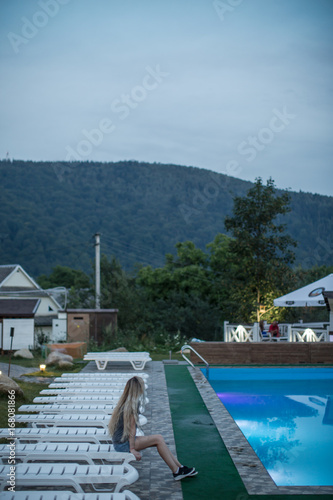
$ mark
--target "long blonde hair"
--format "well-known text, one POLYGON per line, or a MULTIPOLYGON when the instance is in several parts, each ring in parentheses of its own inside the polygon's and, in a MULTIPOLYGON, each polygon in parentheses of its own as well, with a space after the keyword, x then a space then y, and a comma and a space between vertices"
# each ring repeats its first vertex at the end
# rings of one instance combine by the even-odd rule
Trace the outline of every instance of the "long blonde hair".
POLYGON ((126 384, 123 392, 120 398, 108 424, 108 429, 111 436, 113 435, 119 423, 119 419, 123 416, 123 429, 122 442, 126 441, 129 437, 131 429, 131 417, 133 416, 137 427, 139 427, 139 406, 144 406, 145 398, 145 385, 142 378, 135 376, 128 380, 126 384))

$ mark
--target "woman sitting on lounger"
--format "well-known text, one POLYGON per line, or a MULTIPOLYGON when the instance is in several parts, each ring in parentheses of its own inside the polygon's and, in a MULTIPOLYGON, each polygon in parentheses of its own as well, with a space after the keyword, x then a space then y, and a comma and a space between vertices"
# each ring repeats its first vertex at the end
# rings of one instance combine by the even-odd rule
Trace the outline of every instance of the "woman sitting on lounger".
POLYGON ((140 451, 150 447, 156 447, 159 454, 172 471, 175 480, 180 480, 186 477, 196 475, 197 471, 193 468, 182 466, 179 462, 173 455, 166 444, 162 435, 136 436, 136 430, 139 425, 139 408, 144 405, 145 397, 145 386, 142 378, 135 376, 127 381, 124 391, 120 398, 118 403, 112 414, 108 427, 112 438, 114 449, 119 452, 130 452, 135 456, 136 460, 141 460, 141 455, 140 451))

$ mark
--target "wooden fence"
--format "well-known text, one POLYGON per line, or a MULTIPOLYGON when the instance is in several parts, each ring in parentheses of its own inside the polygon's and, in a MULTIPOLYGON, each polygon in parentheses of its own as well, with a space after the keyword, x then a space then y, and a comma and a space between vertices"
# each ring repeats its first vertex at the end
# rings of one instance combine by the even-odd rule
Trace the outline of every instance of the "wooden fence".
MULTIPOLYGON (((209 364, 226 365, 249 365, 256 364, 260 365, 279 364, 333 364, 333 342, 286 343, 280 342, 246 342, 242 343, 230 342, 199 342, 190 344, 209 364)), ((195 364, 201 364, 202 362, 191 350, 191 361, 195 364)))

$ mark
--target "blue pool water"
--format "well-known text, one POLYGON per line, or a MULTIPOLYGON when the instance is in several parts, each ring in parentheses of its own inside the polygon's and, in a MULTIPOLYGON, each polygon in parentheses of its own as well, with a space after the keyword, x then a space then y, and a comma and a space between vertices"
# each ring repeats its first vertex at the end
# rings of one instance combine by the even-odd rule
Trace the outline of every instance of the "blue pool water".
MULTIPOLYGON (((333 368, 209 368, 209 382, 247 439, 272 478, 278 486, 290 485, 297 486, 318 486, 333 485, 333 368)), ((201 370, 206 376, 206 369, 201 370)))

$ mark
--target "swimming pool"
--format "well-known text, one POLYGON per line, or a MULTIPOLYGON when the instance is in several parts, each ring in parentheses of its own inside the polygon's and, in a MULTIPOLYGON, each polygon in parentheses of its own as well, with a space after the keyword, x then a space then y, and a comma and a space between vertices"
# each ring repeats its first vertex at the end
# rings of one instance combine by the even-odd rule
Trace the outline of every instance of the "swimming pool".
MULTIPOLYGON (((277 486, 329 486, 333 484, 333 368, 209 368, 209 381, 214 390, 235 421, 277 486)), ((201 370, 206 376, 206 369, 201 370)))

